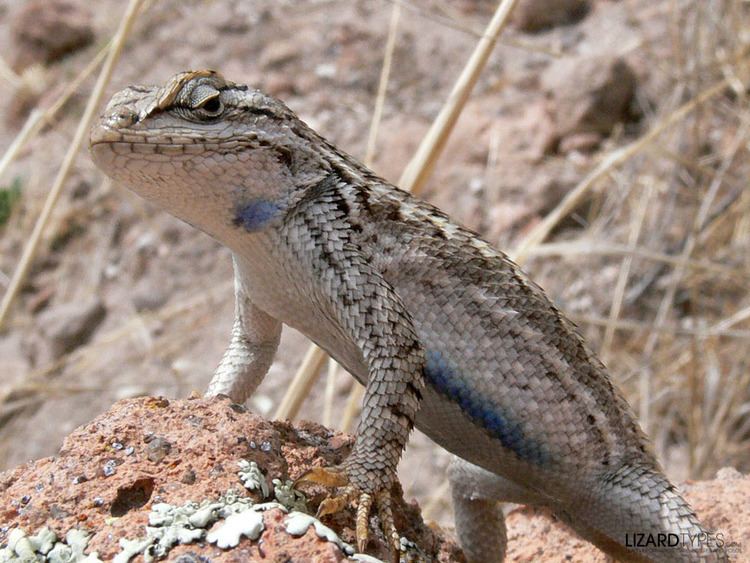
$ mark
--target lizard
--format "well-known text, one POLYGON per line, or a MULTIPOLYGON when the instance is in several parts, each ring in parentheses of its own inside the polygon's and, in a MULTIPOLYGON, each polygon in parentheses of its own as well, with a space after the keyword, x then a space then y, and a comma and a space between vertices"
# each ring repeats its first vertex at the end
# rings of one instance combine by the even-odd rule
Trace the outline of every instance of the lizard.
POLYGON ((352 452, 340 466, 313 469, 300 478, 333 488, 318 510, 320 517, 356 504, 356 544, 364 552, 370 535, 370 512, 378 513, 381 529, 397 556, 399 536, 391 514, 390 487, 413 426, 453 454, 449 472, 457 535, 469 562, 502 562, 508 543, 500 500, 546 507, 583 537, 617 559, 639 561, 725 561, 727 556, 720 540, 705 528, 663 471, 627 402, 574 326, 527 275, 504 254, 433 206, 395 187, 314 131, 280 100, 227 79, 214 70, 180 72, 161 86, 130 86, 114 95, 90 131, 90 151, 95 164, 116 182, 213 237, 231 250, 235 275, 235 317, 230 342, 209 385, 207 396, 224 395, 243 403, 258 386, 272 363, 283 323, 304 333, 367 387, 352 452), (632 538, 646 534, 653 540, 643 549, 632 538))

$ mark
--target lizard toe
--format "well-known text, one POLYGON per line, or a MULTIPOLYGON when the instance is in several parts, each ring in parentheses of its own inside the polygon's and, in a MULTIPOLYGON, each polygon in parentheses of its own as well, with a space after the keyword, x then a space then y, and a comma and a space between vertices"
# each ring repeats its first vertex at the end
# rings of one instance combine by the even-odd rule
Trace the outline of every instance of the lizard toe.
POLYGON ((313 483, 327 487, 339 488, 337 493, 329 496, 321 502, 317 511, 318 518, 336 513, 356 503, 356 538, 357 548, 360 553, 364 553, 370 537, 369 528, 369 518, 374 506, 376 510, 384 536, 393 553, 393 561, 398 562, 400 551, 400 537, 394 524, 390 491, 385 489, 374 492, 365 492, 359 487, 351 483, 345 467, 318 467, 312 469, 304 474, 295 481, 295 486, 299 483, 313 483))
POLYGON ((391 496, 389 491, 384 490, 377 493, 377 503, 378 513, 382 529, 386 537, 395 556, 395 561, 398 561, 401 543, 399 534, 395 526, 392 510, 391 501, 391 496))
POLYGON ((346 487, 349 483, 349 478, 344 468, 336 466, 331 467, 316 467, 311 469, 295 480, 295 486, 299 483, 304 483, 306 482, 318 484, 327 487, 346 487))

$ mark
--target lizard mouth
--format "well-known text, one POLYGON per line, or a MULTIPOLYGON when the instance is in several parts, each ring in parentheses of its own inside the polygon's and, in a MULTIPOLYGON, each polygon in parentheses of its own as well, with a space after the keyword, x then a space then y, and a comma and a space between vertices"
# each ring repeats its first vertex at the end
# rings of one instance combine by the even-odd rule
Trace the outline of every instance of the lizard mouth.
POLYGON ((96 145, 106 143, 121 142, 123 139, 121 134, 101 124, 96 124, 90 131, 89 145, 93 147, 96 145))

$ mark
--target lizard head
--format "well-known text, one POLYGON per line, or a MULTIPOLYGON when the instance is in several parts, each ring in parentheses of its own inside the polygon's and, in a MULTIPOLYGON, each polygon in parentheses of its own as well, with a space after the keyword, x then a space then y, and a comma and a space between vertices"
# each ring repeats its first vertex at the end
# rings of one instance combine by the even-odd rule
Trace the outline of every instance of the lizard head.
POLYGON ((230 82, 214 71, 202 70, 177 73, 162 87, 131 86, 115 94, 98 120, 92 127, 90 135, 90 151, 96 165, 116 181, 182 219, 229 245, 238 232, 264 231, 302 189, 320 180, 327 172, 326 161, 315 148, 317 135, 280 101, 259 91, 230 82))

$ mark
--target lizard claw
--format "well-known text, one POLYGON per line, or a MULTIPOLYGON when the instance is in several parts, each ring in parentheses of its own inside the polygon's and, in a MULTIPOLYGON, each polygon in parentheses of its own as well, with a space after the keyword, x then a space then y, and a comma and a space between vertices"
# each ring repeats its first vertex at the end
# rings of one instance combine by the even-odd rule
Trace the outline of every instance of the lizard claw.
POLYGON ((295 487, 298 483, 305 482, 315 483, 327 487, 343 487, 349 484, 349 479, 344 469, 337 467, 315 467, 296 479, 294 483, 295 487))
POLYGON ((393 519, 391 504, 390 491, 382 490, 374 494, 363 492, 349 483, 349 479, 344 469, 337 467, 328 468, 314 468, 297 479, 294 483, 310 482, 329 487, 343 487, 339 494, 327 498, 320 503, 317 513, 318 518, 338 512, 357 501, 356 524, 356 536, 357 548, 360 553, 364 552, 369 539, 369 517, 373 504, 375 504, 384 534, 394 554, 393 561, 398 562, 400 550, 400 537, 396 529, 393 519))

